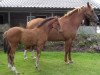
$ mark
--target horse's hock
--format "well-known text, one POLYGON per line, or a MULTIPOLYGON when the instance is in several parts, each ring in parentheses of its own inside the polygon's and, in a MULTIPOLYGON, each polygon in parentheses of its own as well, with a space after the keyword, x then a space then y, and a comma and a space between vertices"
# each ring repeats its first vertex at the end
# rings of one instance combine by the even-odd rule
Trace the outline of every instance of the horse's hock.
POLYGON ((10 25, 6 24, 0 24, 0 48, 4 47, 3 46, 3 33, 10 28, 10 25))

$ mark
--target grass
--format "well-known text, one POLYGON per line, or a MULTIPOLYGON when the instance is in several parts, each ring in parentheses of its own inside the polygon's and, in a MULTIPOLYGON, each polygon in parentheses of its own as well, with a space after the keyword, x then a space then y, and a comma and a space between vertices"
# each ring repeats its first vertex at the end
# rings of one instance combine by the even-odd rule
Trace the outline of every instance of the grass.
MULTIPOLYGON (((38 71, 35 69, 35 60, 32 60, 31 54, 32 53, 28 52, 28 60, 24 61, 23 56, 23 52, 16 52, 15 59, 15 64, 17 68, 17 69, 20 73, 20 75, 100 75, 100 54, 98 53, 72 53, 72 57, 74 61, 74 63, 72 64, 65 64, 64 61, 64 52, 42 52, 40 60, 40 66, 41 68, 40 69, 42 70, 38 71)), ((14 75, 14 73, 10 72, 10 71, 7 66, 7 59, 6 54, 5 54, 2 52, 0 52, 0 75, 14 75)))

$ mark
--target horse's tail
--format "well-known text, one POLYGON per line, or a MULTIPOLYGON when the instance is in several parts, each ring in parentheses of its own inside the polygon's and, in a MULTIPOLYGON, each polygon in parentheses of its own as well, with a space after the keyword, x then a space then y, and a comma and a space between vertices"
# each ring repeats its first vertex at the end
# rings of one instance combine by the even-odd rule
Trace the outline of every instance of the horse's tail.
POLYGON ((3 38, 3 43, 4 41, 3 46, 4 44, 3 48, 4 46, 4 51, 5 53, 9 52, 9 51, 11 48, 9 43, 7 39, 7 35, 6 37, 7 33, 7 30, 5 33, 4 31, 3 38))

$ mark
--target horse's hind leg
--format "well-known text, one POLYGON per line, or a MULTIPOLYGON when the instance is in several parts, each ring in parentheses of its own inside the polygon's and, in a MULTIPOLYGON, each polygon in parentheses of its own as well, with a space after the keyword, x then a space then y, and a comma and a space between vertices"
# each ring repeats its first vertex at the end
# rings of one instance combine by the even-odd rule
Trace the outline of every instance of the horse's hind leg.
POLYGON ((8 54, 7 52, 8 58, 8 67, 9 67, 11 71, 16 72, 14 73, 18 74, 18 70, 17 72, 15 65, 14 67, 14 57, 16 49, 16 44, 15 46, 11 46, 11 50, 9 50, 8 54))
POLYGON ((43 44, 38 46, 37 47, 37 51, 36 64, 36 68, 39 69, 39 63, 41 51, 43 48, 43 44))

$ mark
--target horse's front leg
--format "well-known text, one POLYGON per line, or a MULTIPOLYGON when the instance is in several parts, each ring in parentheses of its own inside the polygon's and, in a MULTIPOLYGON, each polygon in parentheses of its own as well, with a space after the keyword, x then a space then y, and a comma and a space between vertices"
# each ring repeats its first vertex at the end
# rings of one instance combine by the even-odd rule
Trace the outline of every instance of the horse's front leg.
POLYGON ((29 46, 25 45, 24 55, 24 59, 25 61, 28 57, 27 56, 27 51, 31 48, 29 46))
POLYGON ((73 63, 73 61, 71 57, 71 51, 72 47, 72 43, 71 41, 69 48, 68 54, 68 58, 69 62, 67 63, 73 63))
POLYGON ((35 51, 34 48, 36 47, 32 46, 31 48, 32 52, 32 59, 36 59, 35 55, 35 51))
POLYGON ((35 54, 34 48, 32 51, 32 59, 36 59, 35 54))
POLYGON ((24 53, 24 60, 28 59, 27 58, 27 50, 25 48, 24 53))
POLYGON ((72 40, 70 39, 66 41, 65 42, 65 62, 67 63, 71 63, 72 61, 71 56, 71 52, 72 40))
POLYGON ((37 47, 37 51, 36 64, 36 68, 39 69, 39 63, 41 51, 43 48, 43 44, 39 45, 37 47))

